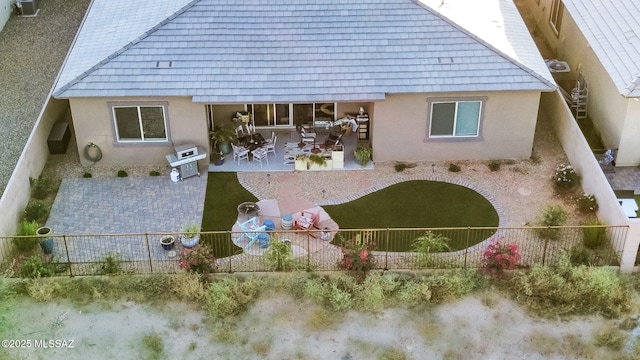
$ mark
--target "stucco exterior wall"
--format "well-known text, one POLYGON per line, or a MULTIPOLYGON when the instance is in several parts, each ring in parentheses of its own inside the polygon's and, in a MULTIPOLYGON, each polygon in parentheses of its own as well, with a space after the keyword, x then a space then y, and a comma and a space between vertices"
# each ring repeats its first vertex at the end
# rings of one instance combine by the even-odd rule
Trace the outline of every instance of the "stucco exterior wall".
POLYGON ((640 99, 636 98, 625 98, 619 97, 625 100, 627 106, 622 108, 627 110, 624 116, 625 121, 623 130, 621 136, 616 162, 616 166, 636 166, 640 164, 640 141, 637 140, 640 136, 640 99))
POLYGON ((580 71, 587 80, 589 89, 588 104, 588 115, 599 134, 603 143, 606 148, 618 149, 617 166, 640 165, 640 143, 635 140, 640 133, 640 126, 636 117, 630 110, 633 105, 630 100, 621 96, 606 70, 579 29, 571 16, 565 9, 558 36, 554 33, 549 22, 549 11, 552 0, 541 0, 537 6, 535 0, 528 0, 527 4, 538 22, 534 30, 544 34, 545 38, 556 53, 558 59, 568 63, 572 71, 568 73, 556 73, 553 77, 569 92, 573 87, 580 71))
POLYGON ((15 0, 0 0, 0 30, 1 32, 4 27, 4 26, 10 17, 12 13, 13 9, 13 5, 15 2, 15 0))
POLYGON ((187 143, 192 143, 203 148, 209 153, 208 128, 204 104, 193 103, 189 97, 178 97, 165 99, 149 98, 74 98, 69 100, 73 119, 80 158, 83 165, 93 165, 91 161, 84 158, 83 154, 85 146, 90 142, 99 146, 104 157, 94 165, 114 165, 120 164, 139 165, 149 165, 156 164, 167 165, 165 155, 173 153, 173 147, 187 143), (142 105, 146 102, 167 102, 167 131, 170 142, 161 144, 117 144, 115 135, 110 103, 116 103, 128 102, 134 105, 142 105))
POLYGON ((374 161, 388 161, 392 160, 415 161, 481 159, 529 158, 531 154, 540 97, 540 93, 532 91, 511 91, 509 92, 453 93, 387 95, 387 99, 373 103, 373 125, 376 130, 372 140, 374 161), (480 127, 481 138, 475 139, 428 139, 428 117, 429 107, 427 102, 428 98, 456 98, 461 99, 468 97, 485 97, 483 116, 480 127))

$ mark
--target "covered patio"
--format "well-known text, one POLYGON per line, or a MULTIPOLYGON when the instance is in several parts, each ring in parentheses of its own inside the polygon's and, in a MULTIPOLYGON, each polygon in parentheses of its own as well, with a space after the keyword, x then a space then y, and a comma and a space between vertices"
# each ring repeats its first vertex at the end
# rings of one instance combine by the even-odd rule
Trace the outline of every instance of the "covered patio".
MULTIPOLYGON (((272 131, 277 137, 275 148, 275 155, 272 153, 267 154, 266 160, 261 160, 263 162, 253 161, 252 155, 248 155, 248 159, 236 160, 234 162, 233 152, 225 156, 225 162, 221 165, 209 164, 208 169, 209 172, 233 172, 256 171, 291 171, 295 169, 295 155, 299 153, 307 155, 312 154, 312 149, 317 149, 322 150, 319 154, 325 154, 330 157, 331 151, 324 149, 324 143, 330 134, 330 130, 324 128, 316 127, 316 140, 315 144, 311 143, 300 146, 301 136, 295 129, 258 129, 256 132, 260 134, 264 139, 271 139, 272 131)), ((355 159, 354 152, 359 143, 358 134, 351 131, 346 131, 342 137, 340 143, 344 149, 344 164, 342 168, 337 168, 334 170, 350 170, 373 169, 373 161, 364 167, 355 159)), ((328 167, 321 171, 330 171, 335 169, 328 167)))

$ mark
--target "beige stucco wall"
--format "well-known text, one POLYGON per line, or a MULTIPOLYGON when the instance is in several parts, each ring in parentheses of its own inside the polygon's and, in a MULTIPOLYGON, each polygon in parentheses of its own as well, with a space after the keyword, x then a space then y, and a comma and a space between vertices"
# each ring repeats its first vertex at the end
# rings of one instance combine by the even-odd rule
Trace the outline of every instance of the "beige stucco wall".
POLYGON ((530 158, 533 143, 540 93, 535 91, 510 91, 509 92, 451 93, 388 95, 384 101, 378 101, 373 104, 375 134, 372 141, 374 161, 402 160, 407 161, 430 160, 498 159, 513 158, 530 158), (427 102, 428 98, 455 98, 460 99, 464 97, 487 97, 484 106, 484 113, 480 131, 481 140, 454 139, 448 140, 427 140, 428 130, 427 118, 429 110, 427 102))
POLYGON ((537 22, 535 31, 542 34, 556 53, 558 59, 568 63, 572 71, 567 74, 561 73, 554 76, 559 83, 569 90, 573 87, 579 72, 583 73, 587 80, 589 89, 588 104, 588 115, 599 134, 605 147, 619 149, 616 161, 616 166, 640 165, 640 142, 636 141, 640 133, 639 114, 634 100, 623 97, 612 81, 606 70, 595 54, 573 19, 565 8, 559 34, 554 33, 549 23, 549 10, 552 0, 541 0, 538 6, 535 0, 527 0, 527 4, 537 22))
POLYGON ((99 146, 104 157, 94 165, 110 165, 127 164, 131 165, 152 164, 168 165, 165 156, 174 152, 173 147, 187 143, 192 143, 209 151, 208 130, 204 105, 192 102, 189 97, 174 97, 159 100, 155 98, 76 98, 70 99, 70 103, 80 157, 83 165, 90 165, 94 164, 82 156, 85 146, 90 142, 99 146), (170 142, 162 144, 117 144, 115 140, 114 126, 109 103, 114 102, 120 103, 124 101, 134 104, 144 104, 144 102, 154 102, 163 101, 167 102, 167 128, 170 142))

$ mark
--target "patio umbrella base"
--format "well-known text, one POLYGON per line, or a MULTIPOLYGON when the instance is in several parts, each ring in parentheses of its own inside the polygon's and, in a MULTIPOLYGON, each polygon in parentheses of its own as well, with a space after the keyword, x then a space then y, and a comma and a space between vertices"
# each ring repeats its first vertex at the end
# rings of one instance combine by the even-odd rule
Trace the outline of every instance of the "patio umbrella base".
POLYGON ((323 151, 319 148, 317 147, 313 147, 315 148, 311 149, 311 153, 316 154, 321 152, 323 151))

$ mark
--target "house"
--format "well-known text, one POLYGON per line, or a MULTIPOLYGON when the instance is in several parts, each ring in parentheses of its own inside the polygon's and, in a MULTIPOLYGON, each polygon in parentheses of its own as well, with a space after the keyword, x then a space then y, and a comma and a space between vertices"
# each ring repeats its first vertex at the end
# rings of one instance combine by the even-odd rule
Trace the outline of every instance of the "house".
POLYGON ((558 59, 567 63, 571 71, 564 73, 556 73, 556 77, 560 85, 571 91, 580 73, 588 85, 587 106, 587 113, 600 135, 605 148, 617 149, 616 166, 640 166, 640 144, 637 140, 640 135, 640 3, 636 0, 527 0, 527 4, 537 22, 535 30, 545 38, 558 59))
POLYGON ((101 164, 163 164, 173 146, 188 142, 209 149, 208 133, 214 123, 229 123, 237 112, 246 110, 257 129, 292 129, 302 123, 320 126, 363 108, 370 116, 359 138, 372 144, 374 161, 405 160, 528 158, 531 153, 541 91, 554 91, 556 86, 512 0, 292 0, 281 2, 265 0, 157 0, 151 1, 93 0, 61 71, 53 95, 69 101, 80 154, 90 142, 103 150, 101 164))

